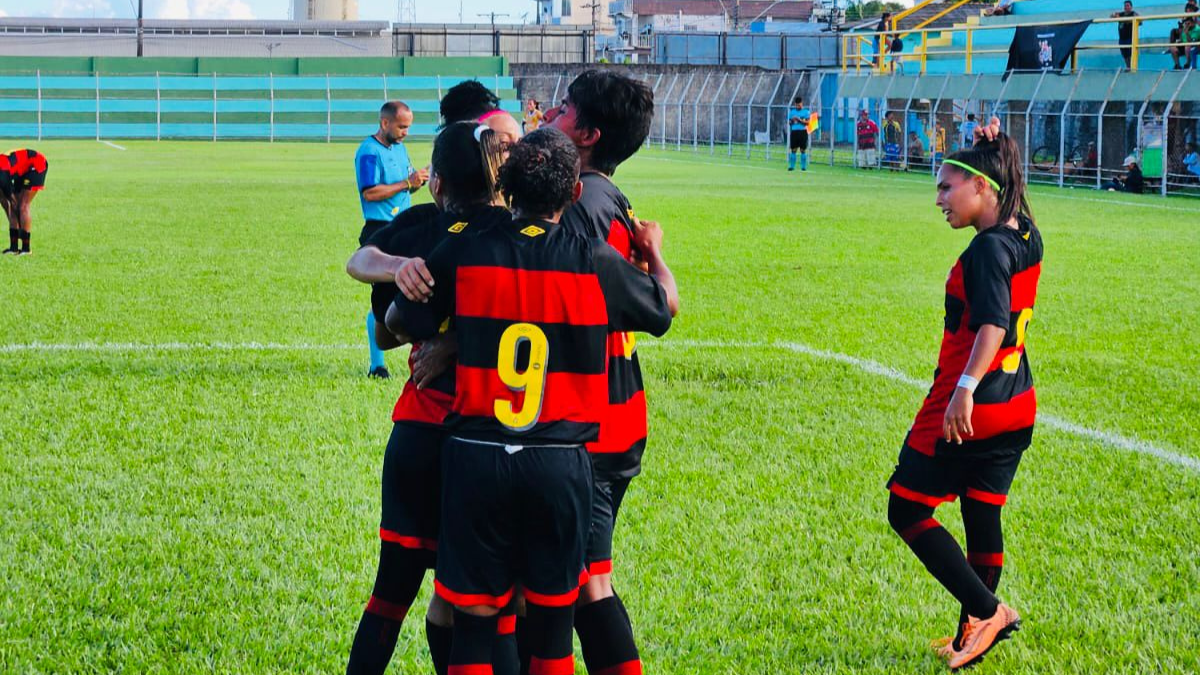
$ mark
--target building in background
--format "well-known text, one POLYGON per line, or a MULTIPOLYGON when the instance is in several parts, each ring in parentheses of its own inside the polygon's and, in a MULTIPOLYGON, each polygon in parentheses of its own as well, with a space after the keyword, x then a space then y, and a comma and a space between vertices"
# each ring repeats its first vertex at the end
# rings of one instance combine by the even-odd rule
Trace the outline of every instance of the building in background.
POLYGON ((292 19, 297 20, 344 21, 358 21, 358 0, 292 0, 292 19))
POLYGON ((798 23, 811 21, 814 13, 814 2, 810 0, 783 0, 775 2, 765 0, 612 0, 609 9, 617 44, 611 49, 617 53, 617 61, 629 60, 635 62, 648 61, 654 42, 654 36, 659 33, 728 33, 751 30, 753 26, 777 21, 798 23))

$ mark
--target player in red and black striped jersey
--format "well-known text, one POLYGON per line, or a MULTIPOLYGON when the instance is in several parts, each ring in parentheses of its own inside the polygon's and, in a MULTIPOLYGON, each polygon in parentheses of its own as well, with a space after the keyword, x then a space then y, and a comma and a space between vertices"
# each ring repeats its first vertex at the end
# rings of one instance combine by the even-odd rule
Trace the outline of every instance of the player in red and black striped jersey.
POLYGON ((573 672, 572 621, 579 586, 586 577, 584 562, 592 493, 592 467, 583 444, 596 440, 608 393, 606 338, 611 330, 642 330, 659 336, 668 329, 677 300, 674 281, 661 256, 661 231, 652 226, 640 230, 637 241, 652 277, 635 268, 605 243, 575 234, 557 224, 563 211, 578 194, 578 156, 570 141, 558 130, 542 129, 515 145, 501 172, 501 187, 515 211, 513 221, 473 237, 448 240, 431 254, 427 264, 434 290, 427 304, 398 298, 386 318, 390 328, 421 340, 437 333, 447 317, 459 339, 454 408, 447 421, 451 436, 443 451, 443 503, 454 507, 443 509, 436 578, 436 592, 455 605, 450 675, 489 672, 496 609, 508 603, 519 581, 526 601, 531 673, 573 672))
POLYGON ((1013 140, 999 132, 998 119, 980 133, 993 136, 947 158, 938 174, 938 204, 953 229, 973 227, 977 234, 951 270, 946 286, 944 335, 933 384, 907 436, 890 482, 889 523, 938 581, 949 590, 961 605, 958 635, 934 643, 953 670, 971 665, 1020 626, 1017 613, 995 596, 1003 564, 1001 513, 1023 452, 1030 446, 1037 405, 1024 343, 1035 303, 1043 253, 1042 240, 1026 200, 1019 148, 1013 140), (953 537, 933 517, 936 506, 960 498, 967 545, 966 557, 953 537))
POLYGON ((0 155, 0 203, 3 207, 10 225, 9 229, 10 245, 8 249, 3 250, 3 254, 26 255, 31 254, 31 204, 35 196, 44 188, 48 167, 48 162, 45 156, 32 149, 19 149, 5 155, 0 155))
MULTIPOLYGON (((393 651, 399 628, 423 581, 425 570, 435 565, 441 506, 440 454, 446 436, 443 424, 454 397, 454 370, 425 376, 417 365, 429 350, 453 350, 453 340, 441 335, 421 343, 415 343, 410 354, 410 376, 392 412, 393 427, 383 461, 380 559, 373 592, 360 621, 347 668, 348 673, 384 673, 393 651)), ((496 171, 505 154, 496 134, 471 122, 447 126, 435 141, 430 187, 435 202, 408 208, 370 238, 349 260, 346 270, 357 280, 373 283, 371 306, 382 329, 386 313, 398 292, 395 278, 398 268, 409 258, 425 257, 446 239, 468 236, 511 219, 497 192, 496 171)), ((427 618, 426 630, 436 671, 445 674, 449 655, 450 605, 434 597, 427 618)), ((496 652, 517 653, 512 629, 497 640, 496 652)), ((381 347, 390 348, 401 342, 384 329, 377 337, 381 347)))
MULTIPOLYGON (((595 470, 595 487, 588 555, 590 577, 581 594, 575 623, 585 661, 591 673, 610 672, 616 667, 625 675, 641 673, 640 659, 628 615, 611 582, 613 535, 618 513, 629 483, 640 471, 647 435, 647 407, 634 333, 614 332, 608 336, 609 372, 609 398, 598 441, 588 445, 595 470)), ((546 114, 547 124, 568 134, 581 154, 583 191, 579 200, 563 214, 563 226, 581 234, 605 240, 626 259, 634 261, 637 253, 632 244, 636 224, 632 205, 611 178, 619 165, 635 153, 647 136, 654 109, 652 91, 641 82, 612 71, 586 71, 573 81, 562 105, 546 114)))

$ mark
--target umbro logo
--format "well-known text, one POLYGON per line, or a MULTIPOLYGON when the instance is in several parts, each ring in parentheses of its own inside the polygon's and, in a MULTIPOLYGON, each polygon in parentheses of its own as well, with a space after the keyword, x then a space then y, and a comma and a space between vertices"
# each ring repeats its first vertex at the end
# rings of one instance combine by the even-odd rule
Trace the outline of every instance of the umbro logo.
POLYGON ((520 231, 520 233, 532 238, 543 234, 546 232, 544 229, 535 225, 530 225, 520 231))
POLYGON ((460 233, 468 227, 468 222, 457 222, 449 227, 448 231, 452 233, 460 233))

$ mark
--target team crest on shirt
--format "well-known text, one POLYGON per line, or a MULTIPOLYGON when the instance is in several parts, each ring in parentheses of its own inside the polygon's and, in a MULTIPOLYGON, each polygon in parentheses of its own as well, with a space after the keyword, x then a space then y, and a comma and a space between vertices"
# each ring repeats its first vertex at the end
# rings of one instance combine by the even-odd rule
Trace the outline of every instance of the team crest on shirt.
POLYGON ((632 208, 628 208, 627 210, 627 214, 630 221, 636 220, 636 217, 633 209, 632 208))
POLYGON ((460 233, 468 227, 468 222, 457 222, 448 228, 448 231, 452 233, 460 233))
POLYGON ((520 233, 532 238, 541 235, 545 233, 544 229, 535 225, 530 225, 520 231, 520 233))
POLYGON ((391 211, 391 215, 394 216, 398 215, 400 211, 400 209, 397 205, 397 207, 393 207, 391 211))

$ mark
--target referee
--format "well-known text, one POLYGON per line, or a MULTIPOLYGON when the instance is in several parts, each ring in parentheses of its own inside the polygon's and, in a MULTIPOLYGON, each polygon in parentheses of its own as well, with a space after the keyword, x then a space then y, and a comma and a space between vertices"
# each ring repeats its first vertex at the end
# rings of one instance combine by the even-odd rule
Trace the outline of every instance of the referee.
MULTIPOLYGON (((411 194, 421 188, 428 179, 428 169, 415 170, 403 143, 413 123, 413 114, 409 106, 400 101, 388 101, 381 107, 379 129, 360 144, 355 157, 356 176, 364 222, 359 238, 359 246, 364 245, 374 233, 386 225, 399 214, 411 206, 411 194)), ((375 337, 376 323, 373 313, 368 312, 366 326, 370 358, 368 377, 385 379, 390 376, 375 337)))

